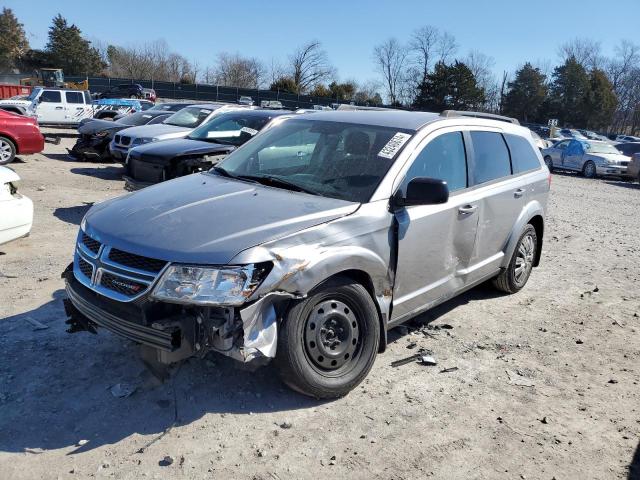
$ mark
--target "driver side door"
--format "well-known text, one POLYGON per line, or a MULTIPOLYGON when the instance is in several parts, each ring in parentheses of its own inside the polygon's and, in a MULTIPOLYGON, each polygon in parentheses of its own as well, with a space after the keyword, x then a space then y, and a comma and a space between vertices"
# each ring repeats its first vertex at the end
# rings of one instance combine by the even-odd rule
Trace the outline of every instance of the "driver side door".
POLYGON ((409 180, 418 177, 429 177, 446 181, 450 191, 448 203, 435 205, 417 205, 400 208, 394 212, 398 227, 398 247, 396 273, 394 288, 392 322, 400 321, 428 308, 444 297, 450 297, 465 285, 466 277, 465 271, 469 266, 474 251, 479 215, 478 208, 480 201, 479 194, 470 187, 465 136, 459 129, 444 129, 427 138, 417 149, 410 159, 410 166, 399 187, 404 194, 409 180))

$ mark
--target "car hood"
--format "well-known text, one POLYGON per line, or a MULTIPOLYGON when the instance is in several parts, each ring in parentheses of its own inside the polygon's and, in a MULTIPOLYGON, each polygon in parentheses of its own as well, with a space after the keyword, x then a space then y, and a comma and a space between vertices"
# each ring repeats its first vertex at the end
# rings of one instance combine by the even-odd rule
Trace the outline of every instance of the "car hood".
POLYGON ((243 250, 355 212, 360 204, 234 180, 207 173, 198 173, 159 184, 134 193, 103 202, 91 208, 82 222, 83 228, 90 236, 103 243, 131 253, 174 262, 225 265, 243 250))
POLYGON ((211 154, 222 152, 229 152, 236 148, 229 145, 225 145, 209 142, 186 139, 176 139, 164 141, 159 143, 152 143, 137 147, 131 150, 131 157, 144 160, 149 157, 155 164, 159 161, 169 161, 177 156, 193 156, 211 154))
POLYGON ((113 121, 109 121, 97 119, 94 119, 79 126, 77 130, 80 134, 91 135, 103 131, 107 130, 116 131, 128 128, 126 125, 120 124, 113 121))
POLYGON ((21 100, 3 99, 5 100, 0 100, 0 105, 14 105, 18 106, 27 107, 31 105, 33 101, 27 100, 21 100))
POLYGON ((133 138, 160 138, 164 139, 173 138, 179 138, 184 137, 190 133, 193 129, 171 125, 161 124, 155 124, 153 125, 146 125, 127 128, 121 131, 121 134, 133 138))

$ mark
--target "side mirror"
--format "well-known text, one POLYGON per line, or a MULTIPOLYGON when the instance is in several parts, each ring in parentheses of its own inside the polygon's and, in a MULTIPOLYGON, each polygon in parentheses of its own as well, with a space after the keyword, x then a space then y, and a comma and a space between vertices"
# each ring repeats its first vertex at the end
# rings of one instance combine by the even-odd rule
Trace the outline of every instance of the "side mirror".
POLYGON ((443 180, 425 177, 416 177, 409 182, 406 189, 406 194, 404 197, 399 190, 394 201, 397 206, 430 205, 446 203, 449 197, 449 192, 447 183, 443 180))

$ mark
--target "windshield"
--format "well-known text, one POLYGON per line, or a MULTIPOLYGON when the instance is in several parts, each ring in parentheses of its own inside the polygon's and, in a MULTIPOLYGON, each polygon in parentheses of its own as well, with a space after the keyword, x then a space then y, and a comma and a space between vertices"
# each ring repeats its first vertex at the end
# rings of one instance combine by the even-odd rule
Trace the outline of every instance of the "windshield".
POLYGON ((269 117, 265 116, 247 115, 246 113, 239 113, 235 112, 221 115, 205 123, 193 131, 188 137, 190 139, 239 146, 243 144, 259 132, 270 119, 269 117))
POLYGON ((609 144, 603 143, 602 144, 596 143, 586 143, 585 146, 588 153, 595 154, 620 154, 621 152, 613 146, 609 144))
POLYGON ((218 174, 243 178, 278 187, 308 192, 314 194, 361 203, 368 201, 402 149, 414 132, 410 130, 328 121, 290 119, 269 129, 231 154, 214 169, 218 174))
POLYGON ((165 124, 189 128, 194 128, 201 124, 213 111, 214 109, 209 108, 187 107, 171 115, 165 122, 165 124))
POLYGON ((34 88, 26 99, 30 101, 33 101, 37 96, 42 89, 36 88, 35 89, 34 88))
POLYGON ((154 116, 141 112, 138 113, 135 113, 124 117, 117 120, 116 123, 131 126, 135 126, 146 125, 154 116))

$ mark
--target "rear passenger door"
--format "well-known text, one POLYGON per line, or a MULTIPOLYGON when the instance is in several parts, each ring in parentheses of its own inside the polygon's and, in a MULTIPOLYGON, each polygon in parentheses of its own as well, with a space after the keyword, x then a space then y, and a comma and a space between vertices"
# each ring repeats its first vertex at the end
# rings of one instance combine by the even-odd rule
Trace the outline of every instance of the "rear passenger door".
POLYGON ((479 280, 498 270, 503 259, 505 248, 517 219, 525 205, 526 181, 524 176, 513 177, 510 153, 502 131, 486 129, 470 129, 469 134, 472 152, 471 171, 471 181, 480 197, 477 203, 479 219, 475 250, 468 273, 468 283, 479 280))
POLYGON ((85 99, 82 91, 65 91, 64 94, 66 102, 65 106, 66 112, 65 119, 66 123, 73 123, 71 124, 79 123, 84 117, 90 117, 92 112, 90 106, 85 105, 85 99))
POLYGON ((62 95, 63 92, 59 90, 45 90, 41 94, 38 100, 38 105, 36 110, 39 123, 65 123, 65 119, 66 113, 64 101, 62 95))

